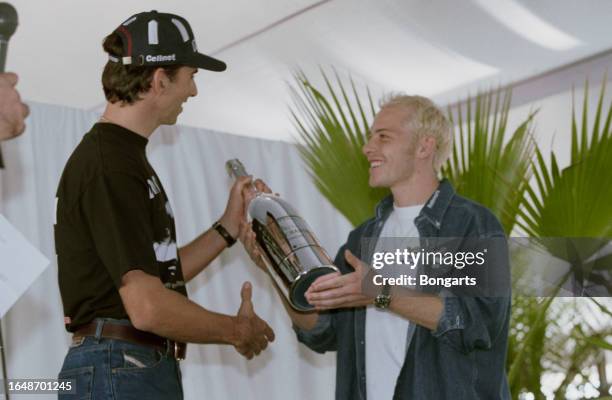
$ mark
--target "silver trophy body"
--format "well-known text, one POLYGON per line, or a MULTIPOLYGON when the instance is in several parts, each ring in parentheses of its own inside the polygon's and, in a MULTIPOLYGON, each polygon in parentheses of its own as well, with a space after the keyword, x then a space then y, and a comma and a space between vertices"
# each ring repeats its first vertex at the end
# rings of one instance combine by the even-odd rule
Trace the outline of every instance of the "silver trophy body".
MULTIPOLYGON (((262 253, 268 271, 293 308, 300 311, 307 311, 313 308, 306 299, 304 294, 312 283, 320 276, 338 271, 310 228, 289 203, 277 196, 259 192, 251 202, 248 209, 257 243, 262 253)), ((228 160, 226 166, 230 174, 235 177, 246 176, 246 172, 239 159, 228 160)))

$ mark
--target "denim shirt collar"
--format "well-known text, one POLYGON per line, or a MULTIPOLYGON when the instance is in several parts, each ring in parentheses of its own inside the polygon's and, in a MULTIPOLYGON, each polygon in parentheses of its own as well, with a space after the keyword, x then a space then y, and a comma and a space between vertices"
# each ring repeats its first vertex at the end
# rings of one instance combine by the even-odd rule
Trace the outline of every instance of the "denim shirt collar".
MULTIPOLYGON (((426 202, 416 219, 426 221, 433 225, 436 229, 440 229, 443 217, 451 202, 455 194, 455 191, 453 187, 447 179, 443 179, 439 184, 437 188, 426 202)), ((380 201, 376 207, 376 221, 386 220, 386 219, 393 208, 393 196, 390 194, 380 201)))

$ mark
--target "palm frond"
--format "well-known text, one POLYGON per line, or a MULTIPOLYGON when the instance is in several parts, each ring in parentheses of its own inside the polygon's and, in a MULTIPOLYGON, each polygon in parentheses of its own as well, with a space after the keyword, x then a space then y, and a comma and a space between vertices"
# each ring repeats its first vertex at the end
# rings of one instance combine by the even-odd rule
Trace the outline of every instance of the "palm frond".
POLYGON ((511 98, 510 91, 476 95, 476 99, 468 98, 465 109, 459 104, 455 113, 449 110, 450 121, 454 122, 454 113, 457 120, 455 135, 458 139, 448 162, 442 169, 442 174, 452 182, 459 193, 488 207, 500 220, 508 235, 513 228, 524 198, 523 194, 528 188, 531 171, 531 162, 535 147, 532 135, 532 122, 536 112, 531 112, 527 117, 509 136, 507 143, 503 144, 507 136, 507 124, 511 98))
POLYGON ((612 101, 603 122, 602 105, 605 92, 605 80, 603 81, 592 131, 589 136, 587 120, 588 81, 585 85, 581 127, 578 132, 578 122, 574 106, 572 112, 571 145, 571 164, 562 170, 559 169, 555 155, 551 152, 551 160, 550 167, 546 165, 541 149, 536 148, 537 162, 533 165, 534 174, 538 183, 537 190, 530 190, 528 196, 529 207, 521 214, 521 225, 531 237, 599 237, 608 238, 612 237, 612 174, 606 173, 612 170, 612 130, 609 122, 612 117, 612 101), (607 171, 602 174, 595 171, 607 171))
POLYGON ((353 225, 357 225, 373 215, 374 207, 388 192, 387 190, 373 189, 368 186, 369 168, 366 158, 362 156, 361 150, 367 139, 375 110, 371 96, 368 89, 369 104, 365 105, 360 99, 354 81, 350 81, 351 91, 347 91, 336 70, 334 70, 335 81, 330 80, 324 70, 320 69, 329 97, 324 95, 312 85, 304 73, 300 71, 294 74, 295 86, 291 87, 294 106, 291 113, 294 124, 303 142, 298 147, 309 173, 319 190, 353 225), (370 113, 365 112, 369 107, 370 113))

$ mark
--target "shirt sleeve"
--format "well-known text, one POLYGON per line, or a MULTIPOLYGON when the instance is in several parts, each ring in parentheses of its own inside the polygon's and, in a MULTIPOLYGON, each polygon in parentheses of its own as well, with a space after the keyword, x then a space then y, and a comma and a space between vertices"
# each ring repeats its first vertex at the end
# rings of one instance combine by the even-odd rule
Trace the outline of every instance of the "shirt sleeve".
POLYGON ((489 350, 496 341, 508 334, 511 305, 511 294, 509 274, 508 247, 505 238, 502 234, 491 236, 495 243, 495 250, 489 252, 490 257, 486 266, 491 269, 491 273, 501 276, 500 282, 496 283, 494 287, 495 291, 486 296, 461 295, 445 289, 440 293, 443 303, 443 310, 437 328, 431 333, 435 337, 461 352, 466 354, 475 350, 489 350))
POLYGON ((510 311, 510 297, 488 298, 480 297, 474 298, 446 296, 443 299, 443 311, 436 330, 432 332, 433 336, 466 354, 475 350, 490 350, 494 342, 500 338, 503 332, 507 334, 510 311))
POLYGON ((296 333, 298 341, 304 344, 312 350, 321 353, 328 351, 337 351, 335 330, 333 326, 333 314, 329 312, 320 312, 316 324, 312 329, 308 330, 301 329, 297 325, 293 324, 293 328, 296 333))
POLYGON ((121 281, 124 274, 131 270, 138 269, 155 276, 160 276, 153 246, 153 231, 150 208, 150 202, 148 188, 146 182, 133 175, 115 172, 98 174, 88 185, 81 199, 81 209, 91 234, 95 249, 117 288, 121 287, 121 281))
MULTIPOLYGON (((321 353, 328 351, 337 351, 337 342, 336 327, 337 309, 325 312, 320 312, 318 317, 317 322, 313 328, 309 330, 302 329, 293 324, 293 328, 296 333, 298 341, 304 344, 314 351, 321 353)), ((345 265, 344 252, 347 246, 343 245, 338 251, 333 264, 338 267, 342 273, 346 273, 347 269, 345 265)))

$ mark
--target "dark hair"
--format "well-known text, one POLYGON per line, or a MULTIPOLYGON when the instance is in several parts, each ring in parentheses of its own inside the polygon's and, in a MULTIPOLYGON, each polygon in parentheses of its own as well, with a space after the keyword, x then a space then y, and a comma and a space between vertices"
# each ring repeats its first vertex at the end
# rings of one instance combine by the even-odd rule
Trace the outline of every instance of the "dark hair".
MULTIPOLYGON (((145 93, 150 89, 153 74, 157 68, 163 68, 171 81, 172 81, 181 65, 173 65, 157 67, 151 66, 124 65, 117 62, 113 62, 109 60, 104 69, 102 76, 102 83, 106 99, 112 103, 120 101, 128 104, 132 104, 140 99, 139 94, 145 93)), ((120 35, 115 32, 113 32, 104 39, 103 44, 104 51, 109 54, 120 59, 123 52, 123 45, 120 35)))

